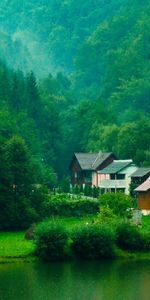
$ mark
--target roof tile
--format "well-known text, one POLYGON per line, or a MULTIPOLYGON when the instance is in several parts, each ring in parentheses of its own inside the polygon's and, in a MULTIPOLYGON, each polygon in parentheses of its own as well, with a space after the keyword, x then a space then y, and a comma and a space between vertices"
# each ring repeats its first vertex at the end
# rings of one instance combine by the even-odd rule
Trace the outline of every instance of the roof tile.
POLYGON ((143 183, 135 189, 135 191, 140 192, 148 191, 150 188, 150 177, 148 177, 148 179, 143 183))
POLYGON ((83 170, 94 170, 106 160, 112 153, 104 153, 100 152, 98 153, 75 153, 75 155, 80 165, 83 170))
POLYGON ((150 173, 150 167, 148 168, 139 168, 130 176, 133 177, 142 177, 150 173))
POLYGON ((99 173, 104 174, 115 174, 117 173, 132 163, 132 160, 119 160, 121 161, 117 160, 119 161, 114 161, 109 165, 105 168, 103 170, 99 171, 99 173))

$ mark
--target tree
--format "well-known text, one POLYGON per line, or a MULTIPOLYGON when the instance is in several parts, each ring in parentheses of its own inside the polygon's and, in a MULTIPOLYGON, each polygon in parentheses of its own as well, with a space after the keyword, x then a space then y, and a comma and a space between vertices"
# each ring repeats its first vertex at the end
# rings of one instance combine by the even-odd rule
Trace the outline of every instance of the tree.
POLYGON ((37 83, 36 78, 33 72, 30 72, 27 77, 27 93, 26 100, 27 98, 27 103, 26 108, 27 106, 29 116, 33 117, 37 122, 38 120, 39 114, 41 106, 40 95, 39 96, 39 91, 37 83))
POLYGON ((2 182, 1 191, 2 196, 0 202, 1 223, 1 227, 7 229, 14 229, 27 227, 31 223, 34 221, 37 215, 35 210, 33 209, 32 204, 30 200, 30 195, 32 190, 32 186, 35 182, 35 170, 31 158, 29 151, 25 143, 19 136, 14 136, 6 141, 1 150, 2 165, 1 184, 2 182))

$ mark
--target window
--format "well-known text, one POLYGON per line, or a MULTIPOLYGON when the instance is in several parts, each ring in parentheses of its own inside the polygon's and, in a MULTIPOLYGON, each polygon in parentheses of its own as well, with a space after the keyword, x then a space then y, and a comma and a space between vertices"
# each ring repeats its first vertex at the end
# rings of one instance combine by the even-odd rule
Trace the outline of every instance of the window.
POLYGON ((110 174, 110 179, 113 180, 115 179, 116 174, 110 174))
POLYGON ((77 172, 74 173, 74 178, 77 179, 77 172))
POLYGON ((119 180, 124 180, 125 178, 125 174, 110 174, 110 179, 112 180, 116 180, 114 179, 119 180))
POLYGON ((117 174, 117 178, 116 179, 120 180, 124 180, 125 178, 125 174, 117 174))
POLYGON ((92 172, 90 171, 85 171, 84 178, 86 183, 87 182, 92 182, 92 172))

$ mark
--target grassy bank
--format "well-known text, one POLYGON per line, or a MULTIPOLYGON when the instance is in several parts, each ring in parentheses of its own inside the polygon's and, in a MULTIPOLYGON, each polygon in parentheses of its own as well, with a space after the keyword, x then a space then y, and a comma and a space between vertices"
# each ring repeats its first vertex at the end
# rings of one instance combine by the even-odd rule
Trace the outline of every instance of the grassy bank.
MULTIPOLYGON (((19 260, 24 260, 29 261, 33 259, 34 257, 35 246, 33 241, 29 241, 24 239, 25 232, 1 232, 0 235, 0 263, 9 262, 19 260)), ((70 230, 77 226, 79 227, 88 223, 90 223, 97 217, 88 217, 80 218, 68 217, 66 218, 59 218, 59 219, 65 227, 69 230, 70 230)), ((117 257, 122 258, 144 259, 150 259, 150 252, 135 252, 125 251, 118 249, 116 249, 116 251, 117 257)), ((141 229, 143 231, 150 231, 150 217, 143 217, 142 225, 143 223, 143 225, 141 229)))
POLYGON ((24 232, 3 232, 1 233, 0 234, 0 262, 2 262, 20 259, 20 258, 25 259, 29 258, 29 257, 33 256, 35 248, 33 241, 28 241, 24 239, 24 232))
MULTIPOLYGON (((0 263, 9 262, 18 260, 22 259, 29 260, 33 258, 35 250, 35 246, 33 241, 25 240, 24 235, 25 237, 25 233, 24 231, 21 231, 17 232, 0 232, 0 263)), ((93 218, 91 217, 78 218, 72 217, 65 217, 67 218, 60 217, 59 219, 66 227, 67 228, 71 230, 74 226, 81 226, 82 224, 86 224, 87 222, 91 222, 93 218)))

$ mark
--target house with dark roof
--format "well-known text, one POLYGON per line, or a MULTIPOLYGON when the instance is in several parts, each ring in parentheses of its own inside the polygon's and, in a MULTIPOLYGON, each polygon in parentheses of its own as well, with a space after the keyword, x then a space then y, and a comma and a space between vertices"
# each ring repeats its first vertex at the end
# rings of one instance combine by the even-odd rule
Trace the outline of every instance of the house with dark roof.
POLYGON ((109 165, 117 157, 112 153, 106 153, 101 152, 97 153, 74 153, 69 169, 70 169, 71 179, 71 183, 73 186, 76 185, 87 185, 98 186, 98 171, 101 170, 109 165))
POLYGON ((131 181, 131 174, 137 170, 137 168, 136 166, 131 159, 127 160, 115 160, 105 168, 99 171, 98 172, 98 186, 100 187, 101 193, 112 192, 116 192, 120 191, 126 194, 129 194, 129 190, 131 181))
POLYGON ((140 185, 141 184, 146 181, 146 180, 150 175, 150 167, 145 167, 147 168, 139 168, 132 174, 131 175, 131 181, 135 186, 136 187, 140 185))
POLYGON ((140 185, 135 189, 135 192, 137 192, 138 198, 138 205, 139 209, 141 209, 143 214, 145 215, 149 215, 150 213, 150 177, 148 177, 145 182, 140 185))

